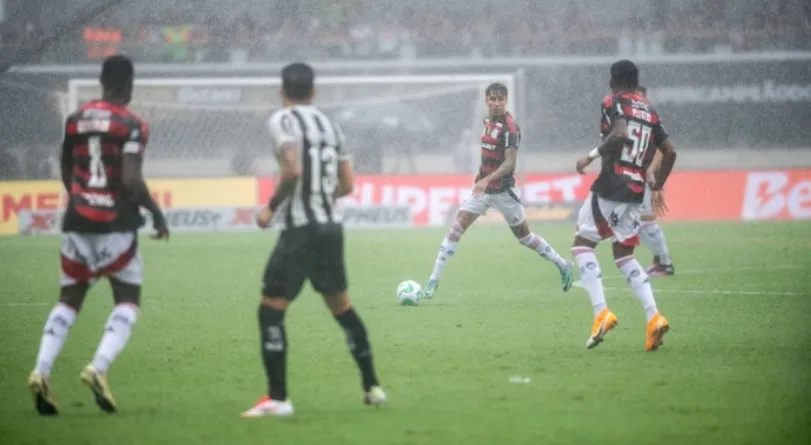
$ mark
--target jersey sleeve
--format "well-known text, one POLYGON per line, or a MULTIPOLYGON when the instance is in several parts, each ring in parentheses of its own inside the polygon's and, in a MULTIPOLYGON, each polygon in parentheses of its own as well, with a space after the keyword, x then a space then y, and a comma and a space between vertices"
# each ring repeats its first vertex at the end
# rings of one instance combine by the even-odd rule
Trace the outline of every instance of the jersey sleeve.
POLYGON ((653 127, 653 133, 654 143, 656 147, 660 147, 664 141, 668 139, 669 135, 662 124, 660 119, 653 127))
POLYGON ((521 130, 511 114, 507 113, 504 118, 504 136, 504 145, 505 149, 513 149, 517 150, 519 148, 521 137, 521 130))
POLYGON ((143 156, 145 150, 150 136, 150 130, 146 122, 140 119, 136 119, 123 146, 122 153, 126 154, 143 156))
POLYGON ((269 130, 273 152, 278 154, 282 146, 288 143, 294 143, 300 140, 301 136, 301 130, 295 121, 295 118, 286 110, 280 110, 273 114, 269 121, 269 130))
POLYGON ((515 149, 516 150, 519 148, 521 140, 521 131, 520 127, 516 125, 514 131, 508 130, 505 136, 506 140, 505 141, 505 148, 515 149))
POLYGON ((602 113, 606 127, 606 131, 610 128, 615 121, 620 118, 626 117, 624 112, 622 103, 614 96, 604 99, 602 106, 602 113))
POLYGON ((338 161, 347 161, 351 160, 351 156, 347 151, 345 145, 345 135, 342 129, 338 123, 332 122, 333 128, 335 134, 336 144, 336 149, 338 157, 338 161))

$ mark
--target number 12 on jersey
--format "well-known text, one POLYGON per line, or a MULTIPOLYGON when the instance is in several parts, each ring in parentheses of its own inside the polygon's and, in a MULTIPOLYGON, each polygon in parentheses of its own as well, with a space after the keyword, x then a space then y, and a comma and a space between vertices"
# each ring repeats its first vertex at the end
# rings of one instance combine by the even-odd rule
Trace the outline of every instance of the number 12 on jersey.
POLYGON ((638 121, 633 120, 629 120, 627 124, 628 136, 628 142, 623 148, 621 156, 621 161, 632 164, 639 167, 643 166, 645 157, 651 140, 652 130, 650 126, 638 121))

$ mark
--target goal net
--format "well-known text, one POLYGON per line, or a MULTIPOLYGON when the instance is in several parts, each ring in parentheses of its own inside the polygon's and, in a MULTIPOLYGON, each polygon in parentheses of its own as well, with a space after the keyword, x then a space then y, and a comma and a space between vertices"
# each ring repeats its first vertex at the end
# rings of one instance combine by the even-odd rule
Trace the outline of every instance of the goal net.
MULTIPOLYGON (((416 75, 326 76, 316 78, 315 104, 341 125, 347 136, 347 148, 352 153, 356 170, 361 174, 422 173, 470 173, 477 167, 481 119, 487 114, 483 90, 492 82, 503 82, 510 90, 509 110, 514 114, 522 94, 516 90, 515 74, 466 75, 416 75)), ((145 169, 150 176, 217 176, 273 174, 276 165, 269 150, 269 139, 266 123, 270 113, 281 106, 280 81, 277 77, 247 77, 239 78, 137 78, 131 108, 147 120, 152 130, 145 169)), ((82 103, 100 96, 100 88, 96 79, 71 79, 68 85, 68 109, 72 111, 82 103)))

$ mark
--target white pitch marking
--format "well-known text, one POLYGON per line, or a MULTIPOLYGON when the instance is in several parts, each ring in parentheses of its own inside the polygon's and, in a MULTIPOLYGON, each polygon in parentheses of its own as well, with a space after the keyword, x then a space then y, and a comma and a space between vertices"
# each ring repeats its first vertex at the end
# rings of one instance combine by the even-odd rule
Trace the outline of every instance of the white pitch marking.
MULTIPOLYGON (((733 268, 718 268, 698 270, 699 269, 692 270, 678 271, 676 276, 687 275, 701 275, 713 273, 720 273, 753 270, 761 270, 765 271, 791 269, 805 269, 807 266, 796 264, 785 264, 765 267, 759 266, 744 266, 733 268)), ((614 274, 602 277, 603 280, 625 279, 625 277, 620 274, 614 274)), ((574 286, 583 288, 580 280, 575 280, 572 285, 574 286)), ((668 278, 666 277, 653 277, 656 278, 668 278)))
MULTIPOLYGON (((696 295, 712 294, 735 295, 747 295, 770 296, 789 296, 806 295, 809 293, 786 291, 750 291, 742 290, 738 291, 734 290, 714 289, 706 289, 702 290, 694 289, 664 289, 658 288, 654 290, 654 294, 661 293, 670 293, 696 295)), ((604 290, 617 291, 625 290, 625 288, 614 287, 608 286, 604 286, 604 290)), ((583 285, 579 282, 575 282, 572 286, 583 288, 583 285)))

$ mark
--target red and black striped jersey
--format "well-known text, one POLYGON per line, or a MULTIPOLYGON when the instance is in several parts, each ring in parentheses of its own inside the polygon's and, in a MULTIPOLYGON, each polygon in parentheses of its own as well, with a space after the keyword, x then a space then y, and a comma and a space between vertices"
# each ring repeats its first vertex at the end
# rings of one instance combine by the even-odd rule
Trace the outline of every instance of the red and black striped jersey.
MULTIPOLYGON (((506 148, 518 149, 521 138, 520 129, 510 112, 503 115, 494 117, 486 117, 483 121, 483 130, 481 138, 481 164, 476 180, 480 180, 498 169, 505 160, 506 148)), ((494 179, 488 184, 485 193, 498 193, 511 188, 515 185, 515 179, 514 172, 512 171, 499 178, 494 179)))
POLYGON ((72 160, 72 175, 70 181, 69 199, 63 224, 63 231, 102 233, 137 230, 144 222, 137 204, 128 197, 122 183, 122 159, 125 154, 142 156, 149 138, 149 128, 145 121, 124 107, 107 101, 97 100, 85 104, 67 118, 65 124, 65 135, 62 149, 63 155, 72 160))
POLYGON ((636 92, 625 92, 606 96, 603 100, 601 108, 602 114, 600 125, 601 134, 604 139, 610 132, 613 123, 622 118, 627 122, 627 140, 620 150, 602 155, 602 170, 590 189, 602 198, 613 201, 641 203, 644 195, 646 170, 652 161, 658 146, 662 144, 668 135, 661 123, 659 114, 645 97, 636 92))

